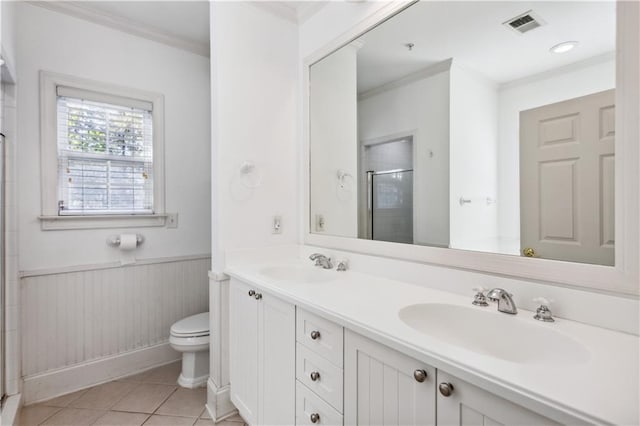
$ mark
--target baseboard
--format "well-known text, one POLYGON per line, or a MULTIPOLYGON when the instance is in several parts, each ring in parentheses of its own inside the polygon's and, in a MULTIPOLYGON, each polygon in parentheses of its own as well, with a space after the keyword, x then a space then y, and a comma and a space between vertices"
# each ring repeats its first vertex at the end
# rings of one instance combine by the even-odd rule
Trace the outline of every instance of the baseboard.
POLYGON ((18 414, 20 409, 22 405, 22 394, 16 394, 8 396, 2 407, 0 421, 0 425, 5 426, 12 426, 18 424, 18 414))
POLYGON ((229 385, 218 388, 210 378, 207 383, 207 401, 206 408, 214 422, 214 424, 237 413, 237 409, 232 403, 230 399, 230 389, 229 385))
POLYGON ((180 353, 171 348, 168 342, 157 345, 98 359, 35 375, 24 378, 23 393, 25 405, 49 399, 116 379, 130 375, 181 359, 180 353))

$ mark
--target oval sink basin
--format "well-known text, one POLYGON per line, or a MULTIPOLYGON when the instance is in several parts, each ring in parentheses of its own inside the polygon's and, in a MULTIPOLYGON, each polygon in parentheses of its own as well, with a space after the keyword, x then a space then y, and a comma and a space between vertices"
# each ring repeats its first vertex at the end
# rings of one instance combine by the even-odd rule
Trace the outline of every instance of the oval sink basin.
POLYGON ((588 361, 590 357, 588 350, 574 339, 552 329, 553 324, 530 324, 517 317, 508 314, 484 312, 476 308, 445 304, 418 304, 406 306, 399 311, 399 318, 410 327, 418 331, 448 343, 468 350, 502 359, 510 362, 536 364, 567 364, 583 363, 588 361))
POLYGON ((275 266, 265 267, 259 270, 259 273, 265 277, 279 281, 307 283, 315 283, 329 281, 335 279, 335 271, 323 270, 312 266, 292 265, 281 265, 279 266, 275 266))

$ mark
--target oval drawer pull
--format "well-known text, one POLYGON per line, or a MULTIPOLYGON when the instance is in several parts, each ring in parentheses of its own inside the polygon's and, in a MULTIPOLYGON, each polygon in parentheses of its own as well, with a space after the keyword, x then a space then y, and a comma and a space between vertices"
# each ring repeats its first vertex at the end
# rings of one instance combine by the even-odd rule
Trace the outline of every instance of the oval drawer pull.
POLYGON ((316 371, 314 371, 310 373, 310 377, 312 381, 318 381, 320 378, 320 373, 316 371))
POLYGON ((318 423, 320 419, 320 417, 318 413, 313 413, 310 415, 310 419, 312 423, 318 423))
POLYGON ((310 333, 310 335, 311 339, 316 340, 320 338, 320 332, 316 330, 315 330, 310 333))
POLYGON ((248 293, 249 296, 252 297, 256 294, 255 290, 249 290, 248 293))
POLYGON ((425 381, 427 377, 428 376, 426 371, 423 369, 418 369, 414 371, 414 377, 417 382, 421 383, 425 381))

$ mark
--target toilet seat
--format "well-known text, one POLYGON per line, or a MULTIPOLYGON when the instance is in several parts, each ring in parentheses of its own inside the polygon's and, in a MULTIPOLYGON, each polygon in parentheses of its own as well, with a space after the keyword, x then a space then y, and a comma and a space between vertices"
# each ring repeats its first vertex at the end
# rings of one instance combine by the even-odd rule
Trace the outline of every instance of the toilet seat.
POLYGON ((170 336, 178 338, 186 338, 184 339, 209 336, 210 333, 209 328, 209 312, 199 313, 185 318, 173 324, 170 330, 170 336))

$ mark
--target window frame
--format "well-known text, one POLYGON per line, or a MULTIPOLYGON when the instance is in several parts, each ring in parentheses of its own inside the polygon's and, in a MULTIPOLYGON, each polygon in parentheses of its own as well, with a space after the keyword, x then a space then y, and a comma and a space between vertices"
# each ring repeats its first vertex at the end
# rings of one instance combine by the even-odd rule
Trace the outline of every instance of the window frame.
POLYGON ((42 230, 87 229, 165 226, 167 217, 165 208, 164 143, 164 98, 162 94, 109 84, 62 74, 45 71, 40 71, 40 139, 41 161, 41 214, 39 218, 42 230), (57 86, 65 86, 85 91, 89 91, 116 97, 145 101, 152 104, 153 158, 153 214, 60 215, 58 211, 58 158, 57 135, 57 86))

